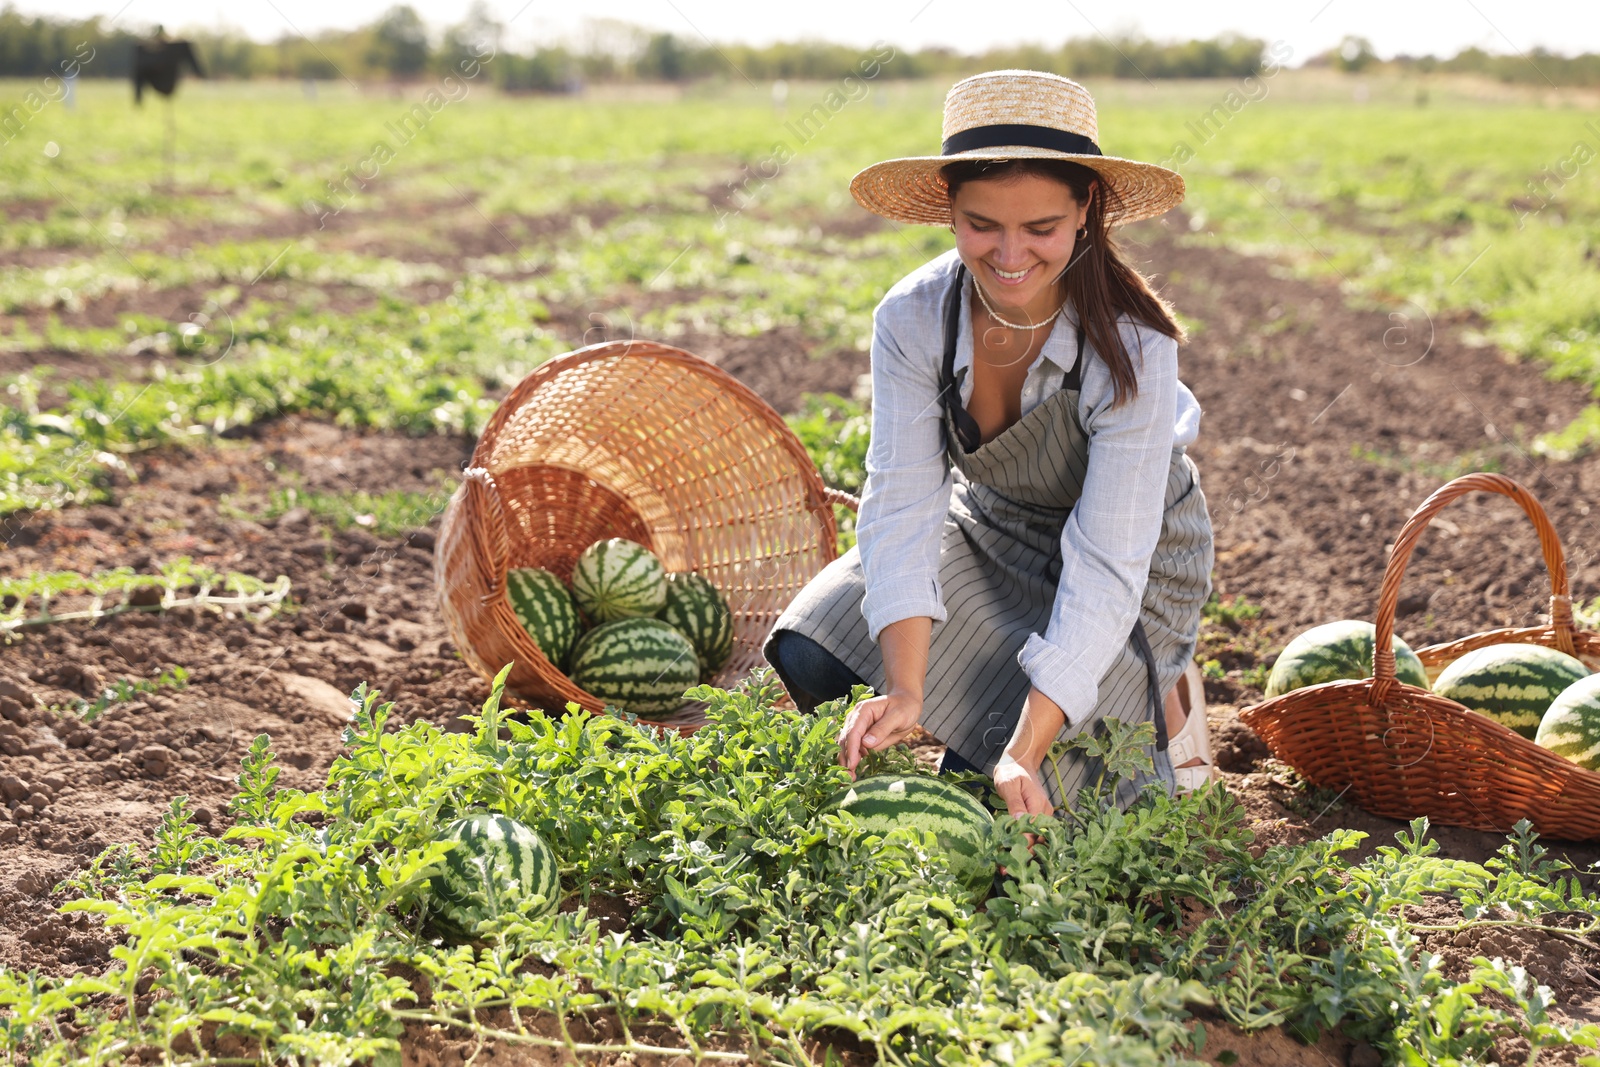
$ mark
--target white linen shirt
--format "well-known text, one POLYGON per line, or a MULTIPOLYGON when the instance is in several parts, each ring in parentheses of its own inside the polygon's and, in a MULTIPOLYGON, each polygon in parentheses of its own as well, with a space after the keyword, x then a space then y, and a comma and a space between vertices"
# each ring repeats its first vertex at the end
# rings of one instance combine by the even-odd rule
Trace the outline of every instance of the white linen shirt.
MULTIPOLYGON (((1201 410, 1191 391, 1178 380, 1177 342, 1123 315, 1118 325, 1138 378, 1138 396, 1114 410, 1111 371, 1086 339, 1077 407, 1089 440, 1089 461, 1080 498, 1070 512, 1061 536, 1062 572, 1050 619, 1043 634, 1030 634, 1017 659, 1033 686, 1060 705, 1070 726, 1080 727, 1098 702, 1098 685, 1136 621, 1159 534, 1172 452, 1196 441, 1201 410)), ((947 621, 938 571, 942 531, 954 480, 945 445, 939 382, 944 340, 944 301, 959 260, 954 248, 901 279, 875 308, 871 351, 872 429, 856 532, 866 588, 861 608, 874 643, 886 625, 912 616, 947 621)), ((1071 306, 1059 317, 1026 375, 1020 394, 1023 415, 1059 390, 1076 356, 1076 317, 1071 306)), ((962 295, 955 373, 973 365, 970 271, 962 295)), ((961 382, 961 403, 970 404, 973 373, 961 382)))

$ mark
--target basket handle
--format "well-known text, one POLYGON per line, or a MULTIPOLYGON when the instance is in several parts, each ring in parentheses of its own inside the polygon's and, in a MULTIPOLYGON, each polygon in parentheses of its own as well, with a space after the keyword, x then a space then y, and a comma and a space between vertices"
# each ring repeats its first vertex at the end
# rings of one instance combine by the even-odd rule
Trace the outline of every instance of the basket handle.
POLYGON ((1370 691, 1370 703, 1375 707, 1383 704, 1396 680, 1392 641, 1401 580, 1413 549, 1434 516, 1453 500, 1473 491, 1495 492, 1511 498, 1523 509, 1535 527, 1551 582, 1550 615, 1557 648, 1569 655, 1575 654, 1573 639, 1573 619, 1566 563, 1557 533, 1541 505, 1528 489, 1509 477, 1497 473, 1479 472, 1458 477, 1437 490, 1418 507, 1403 526, 1385 569, 1375 621, 1374 683, 1370 691))
POLYGON ((845 507, 853 512, 859 512, 860 500, 848 492, 827 487, 823 488, 823 498, 826 503, 839 505, 845 507))
POLYGON ((482 518, 482 522, 465 524, 466 532, 475 540, 474 555, 488 563, 492 589, 504 588, 509 553, 509 545, 500 496, 492 475, 484 467, 469 467, 462 471, 466 488, 468 508, 482 518))

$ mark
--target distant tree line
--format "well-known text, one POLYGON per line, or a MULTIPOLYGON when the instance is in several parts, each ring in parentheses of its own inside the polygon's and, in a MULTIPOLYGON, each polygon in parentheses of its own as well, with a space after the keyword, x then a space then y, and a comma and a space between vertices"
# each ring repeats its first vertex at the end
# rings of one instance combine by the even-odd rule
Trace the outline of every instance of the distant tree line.
MULTIPOLYGON (((765 45, 709 44, 694 36, 649 30, 615 20, 589 19, 576 40, 512 52, 501 47, 507 30, 480 1, 458 23, 434 34, 410 5, 394 5, 370 24, 349 30, 325 30, 308 38, 289 31, 267 44, 227 31, 187 31, 209 76, 234 79, 267 78, 409 81, 461 70, 461 62, 493 56, 483 69, 501 89, 516 91, 567 91, 588 82, 806 79, 835 80, 858 71, 864 49, 818 40, 765 45)), ((1259 73, 1268 60, 1265 40, 1226 34, 1210 40, 1160 43, 1136 37, 1071 39, 1059 45, 1012 46, 969 55, 943 46, 896 52, 881 78, 958 77, 981 70, 1014 67, 1051 71, 1072 77, 1165 78, 1239 78, 1259 73)), ((126 78, 131 74, 133 44, 142 34, 109 25, 105 18, 74 19, 24 16, 10 3, 0 10, 0 77, 44 77, 55 73, 87 43, 95 58, 79 69, 82 76, 126 78)), ((1367 41, 1352 36, 1336 48, 1303 62, 1351 71, 1394 69, 1472 73, 1511 82, 1549 82, 1564 86, 1600 85, 1600 55, 1565 57, 1535 49, 1525 57, 1495 55, 1473 48, 1447 59, 1424 56, 1378 60, 1367 41)))
POLYGON ((1429 55, 1415 56, 1401 54, 1389 60, 1379 60, 1366 38, 1348 35, 1336 48, 1307 60, 1307 65, 1332 67, 1350 72, 1377 70, 1397 70, 1420 74, 1439 72, 1476 75, 1507 83, 1577 87, 1600 86, 1600 54, 1584 53, 1574 56, 1563 56, 1539 47, 1514 55, 1493 54, 1475 47, 1465 49, 1446 60, 1429 55))

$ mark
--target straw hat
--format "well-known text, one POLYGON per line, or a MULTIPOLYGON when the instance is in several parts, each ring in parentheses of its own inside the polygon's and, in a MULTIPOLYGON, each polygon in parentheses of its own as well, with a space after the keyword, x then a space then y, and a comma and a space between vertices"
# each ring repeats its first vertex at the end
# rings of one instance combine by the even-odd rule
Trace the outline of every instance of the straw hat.
POLYGON ((1089 92, 1076 82, 1054 74, 1023 70, 1001 70, 976 75, 959 81, 948 91, 944 106, 941 155, 892 159, 869 166, 854 177, 849 188, 857 201, 868 210, 895 221, 943 225, 951 222, 947 188, 939 169, 955 160, 1033 158, 1071 160, 1094 169, 1120 202, 1106 205, 1108 226, 1160 215, 1183 200, 1185 185, 1180 174, 1158 165, 1103 155, 1099 146, 1095 104, 1089 92))

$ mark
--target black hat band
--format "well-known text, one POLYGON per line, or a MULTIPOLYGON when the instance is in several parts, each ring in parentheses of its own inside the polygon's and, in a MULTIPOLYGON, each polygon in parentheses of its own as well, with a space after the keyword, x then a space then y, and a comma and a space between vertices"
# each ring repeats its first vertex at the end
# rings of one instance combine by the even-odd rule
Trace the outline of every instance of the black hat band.
POLYGON ((942 155, 951 155, 985 148, 1022 146, 1033 147, 1071 154, 1099 156, 1103 154, 1095 142, 1083 135, 1032 124, 996 124, 976 127, 956 133, 942 141, 942 155))

